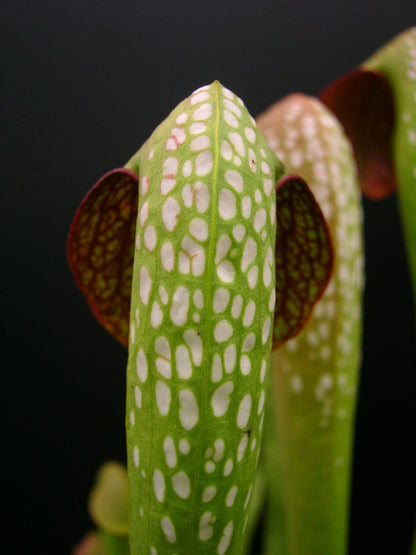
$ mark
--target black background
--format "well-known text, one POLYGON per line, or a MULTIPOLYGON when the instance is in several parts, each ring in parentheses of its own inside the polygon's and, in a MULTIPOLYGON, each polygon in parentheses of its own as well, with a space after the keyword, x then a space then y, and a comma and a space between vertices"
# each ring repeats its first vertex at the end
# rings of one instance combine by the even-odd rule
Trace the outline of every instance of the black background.
MULTIPOLYGON (((335 2, 331 0, 183 1, 63 1, 15 2, 3 0, 0 9, 1 42, 1 188, 2 358, 2 501, 6 516, 0 552, 66 554, 90 526, 85 501, 97 467, 106 459, 124 460, 124 398, 126 351, 100 327, 89 311, 68 270, 65 255, 66 234, 77 205, 93 182, 109 169, 123 165, 173 107, 196 88, 217 79, 241 96, 254 116, 287 93, 300 91, 316 95, 329 80, 353 67, 397 33, 416 23, 416 0, 335 2)), ((364 354, 358 413, 352 503, 351 554, 405 555, 409 544, 416 501, 415 410, 416 341, 412 301, 395 195, 377 204, 365 201, 366 271, 364 354)))

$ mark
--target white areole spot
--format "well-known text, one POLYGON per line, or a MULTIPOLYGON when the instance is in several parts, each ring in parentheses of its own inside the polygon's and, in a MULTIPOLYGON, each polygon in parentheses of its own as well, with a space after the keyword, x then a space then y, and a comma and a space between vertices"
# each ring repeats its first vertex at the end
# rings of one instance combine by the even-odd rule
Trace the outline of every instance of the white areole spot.
POLYGON ((247 425, 250 417, 252 402, 251 394, 249 393, 244 396, 239 405, 237 417, 237 424, 240 429, 244 429, 247 425))
POLYGON ((142 393, 140 388, 136 384, 135 389, 135 398, 136 406, 139 408, 143 407, 142 406, 142 393))
POLYGON ((228 493, 226 497, 225 503, 227 507, 232 507, 234 504, 236 496, 238 491, 238 487, 235 485, 233 486, 232 486, 228 493))
POLYGON ((207 103, 205 103, 197 108, 194 112, 193 115, 193 119, 196 121, 206 120, 207 119, 211 116, 212 112, 212 108, 211 104, 207 103))
POLYGON ((162 245, 161 252, 161 262, 164 269, 169 272, 173 271, 174 267, 174 261, 175 259, 173 247, 172 243, 169 240, 162 245))
POLYGON ((137 355, 136 362, 136 366, 137 374, 139 379, 143 384, 146 380, 148 375, 148 368, 146 356, 143 350, 140 348, 137 355))
POLYGON ((190 298, 189 291, 185 286, 179 285, 175 291, 172 298, 172 303, 170 313, 170 317, 173 324, 178 327, 182 326, 187 322, 188 316, 190 298))
POLYGON ((258 416, 259 415, 262 413, 264 407, 265 399, 265 392, 266 391, 262 390, 259 398, 259 402, 257 412, 258 416))
POLYGON ((216 496, 217 490, 216 486, 209 486, 204 489, 204 490, 202 494, 202 502, 205 503, 209 502, 216 496))
POLYGON ((266 288, 270 286, 272 279, 272 271, 273 257, 273 253, 271 247, 269 247, 266 254, 263 270, 263 282, 266 288))
POLYGON ((187 439, 184 438, 179 441, 179 451, 184 455, 188 455, 190 451, 190 445, 187 439))
POLYGON ((176 349, 175 355, 176 363, 176 368, 178 375, 181 379, 189 379, 192 375, 192 366, 189 354, 188 348, 184 345, 179 345, 176 349))
POLYGON ((176 178, 172 176, 165 176, 161 181, 160 189, 162 195, 167 195, 173 189, 176 184, 176 178))
POLYGON ((212 515, 211 511, 206 511, 201 517, 199 523, 199 528, 198 537, 203 541, 208 541, 212 537, 213 533, 213 528, 212 524, 215 520, 212 515))
POLYGON ((149 177, 146 175, 142 177, 141 184, 141 193, 143 197, 147 192, 149 188, 149 177))
POLYGON ((195 169, 196 175, 200 176, 204 176, 211 172, 213 165, 213 158, 211 150, 206 150, 197 155, 195 162, 195 169))
POLYGON ((241 174, 236 170, 235 170, 230 169, 225 172, 225 178, 226 182, 230 185, 240 194, 243 190, 243 179, 241 174))
POLYGON ((304 155, 303 151, 299 149, 294 149, 296 150, 292 150, 289 154, 289 161, 290 165, 293 169, 297 169, 301 167, 304 162, 304 155))
POLYGON ((237 106, 229 99, 225 98, 227 99, 224 99, 224 106, 229 110, 234 113, 237 117, 241 117, 241 109, 237 106))
POLYGON ((176 124, 181 125, 186 122, 188 118, 188 114, 184 112, 183 112, 175 119, 176 124))
POLYGON ((250 301, 247 305, 244 313, 243 322, 244 327, 246 327, 250 326, 253 322, 255 314, 256 308, 254 301, 250 301))
POLYGON ((219 238, 216 245, 216 251, 215 262, 216 264, 227 256, 228 252, 231 247, 231 240, 228 235, 222 234, 219 238))
POLYGON ((269 311, 272 313, 274 312, 276 297, 276 293, 275 288, 273 288, 270 294, 269 302, 268 307, 269 311))
POLYGON ((149 205, 147 201, 143 204, 143 205, 140 211, 140 216, 139 218, 141 226, 144 227, 145 223, 147 222, 149 211, 149 205))
POLYGON ((155 469, 153 473, 153 482, 154 492, 157 500, 161 503, 163 503, 165 495, 165 482, 164 477, 162 473, 159 469, 155 469))
POLYGON ((257 283, 259 271, 259 269, 257 265, 253 265, 250 269, 247 274, 247 279, 250 289, 254 289, 257 283))
POLYGON ((224 312, 227 307, 229 302, 230 296, 228 289, 222 288, 217 288, 214 294, 213 307, 214 313, 218 314, 219 313, 224 312))
POLYGON ((230 283, 234 281, 235 275, 235 269, 233 265, 230 261, 226 260, 224 260, 218 264, 217 269, 217 275, 220 280, 224 283, 230 283))
POLYGON ((223 140, 221 144, 220 151, 222 156, 225 160, 230 161, 233 155, 231 146, 229 142, 225 140, 223 140))
POLYGON ((200 135, 202 136, 197 137, 191 141, 190 145, 190 149, 193 151, 201 151, 209 148, 210 146, 210 139, 209 137, 205 135, 200 135))
POLYGON ((181 247, 185 250, 180 253, 179 264, 179 269, 181 273, 188 274, 191 268, 193 276, 199 276, 203 274, 205 263, 205 252, 203 246, 195 241, 187 235, 185 235, 181 243, 181 247))
POLYGON ((225 450, 225 444, 223 439, 219 438, 214 441, 214 455, 213 457, 214 461, 218 462, 219 461, 223 458, 225 450))
POLYGON ((215 340, 219 343, 226 341, 232 336, 233 332, 233 328, 231 324, 226 320, 220 320, 216 325, 214 331, 214 336, 215 340))
POLYGON ((189 225, 189 231, 192 236, 201 241, 205 241, 208 237, 208 226, 205 220, 198 217, 194 217, 191 221, 189 225))
POLYGON ((191 208, 193 203, 194 197, 194 195, 192 187, 188 184, 187 184, 183 187, 182 191, 181 196, 185 206, 188 208, 191 208))
POLYGON ((303 383, 302 379, 300 375, 293 375, 290 380, 291 388, 294 393, 299 393, 302 391, 303 387, 303 383))
POLYGON ((165 163, 164 161, 162 172, 163 176, 172 176, 176 175, 178 169, 178 165, 179 163, 178 158, 171 156, 167 158, 166 157, 165 163))
POLYGON ((256 341, 256 337, 254 333, 249 333, 244 339, 242 347, 242 351, 245 352, 249 352, 254 348, 256 341))
POLYGON ((159 286, 159 294, 162 304, 165 305, 167 304, 169 299, 167 290, 166 289, 164 286, 159 286))
POLYGON ((193 135, 197 135, 206 131, 207 127, 207 126, 205 123, 201 122, 195 122, 193 123, 192 123, 189 129, 191 134, 193 135))
POLYGON ((175 467, 177 463, 177 459, 175 445, 173 440, 171 436, 167 436, 164 441, 163 447, 167 466, 170 468, 174 468, 175 467))
MULTIPOLYGON (((182 172, 183 176, 186 178, 191 176, 192 174, 192 162, 191 160, 187 160, 183 163, 182 172)), ((184 195, 182 193, 182 199, 184 195)))
POLYGON ((190 329, 184 332, 184 339, 191 351, 193 362, 196 366, 200 366, 202 358, 203 350, 202 339, 195 330, 190 329))
POLYGON ((210 194, 209 189, 207 185, 197 180, 194 185, 194 192, 195 204, 196 208, 199 213, 204 213, 208 209, 210 198, 210 194))
POLYGON ((155 301, 152 306, 151 317, 151 326, 156 329, 160 326, 163 318, 163 313, 158 302, 156 301, 155 301))
POLYGON ((170 543, 174 543, 176 540, 176 535, 174 526, 172 522, 168 516, 164 516, 161 520, 161 527, 164 534, 166 538, 170 543))
POLYGON ((241 295, 239 294, 234 297, 231 309, 231 313, 234 318, 238 318, 240 316, 243 304, 243 300, 241 295))
POLYGON ((236 345, 232 343, 232 344, 228 345, 225 350, 224 353, 224 364, 226 373, 229 374, 233 372, 236 362, 236 345))
POLYGON ((252 492, 252 484, 249 488, 244 504, 244 510, 246 509, 250 501, 252 492))
POLYGON ((163 358, 169 360, 171 359, 171 352, 169 342, 167 338, 163 336, 160 336, 156 338, 154 346, 155 350, 155 352, 163 358))
POLYGON ((230 112, 228 110, 224 110, 224 114, 223 114, 225 122, 229 125, 234 128, 238 128, 239 125, 238 122, 237 118, 230 112))
POLYGON ((211 378, 212 382, 216 383, 220 381, 222 378, 223 373, 222 372, 222 364, 220 354, 216 353, 213 358, 212 369, 211 378))
POLYGON ((179 127, 176 127, 172 129, 171 134, 166 143, 166 150, 169 152, 173 151, 177 149, 179 145, 183 144, 186 138, 186 135, 184 129, 179 127))
POLYGON ((222 218, 227 221, 234 218, 237 210, 236 205, 236 198, 233 192, 227 188, 222 188, 219 193, 218 206, 219 213, 222 218))
POLYGON ((221 539, 218 545, 217 551, 218 555, 222 555, 225 553, 229 546, 231 539, 233 531, 233 523, 231 520, 226 526, 224 529, 221 539))
POLYGON ((177 224, 177 219, 179 215, 180 211, 180 206, 177 200, 173 197, 168 197, 164 203, 162 207, 162 220, 164 225, 167 230, 171 232, 176 228, 177 224))
POLYGON ((149 225, 145 228, 144 233, 144 240, 145 246, 148 251, 152 251, 155 249, 157 241, 157 236, 156 231, 153 225, 149 225))
POLYGON ((245 354, 241 356, 240 361, 240 370, 243 375, 248 375, 251 371, 251 363, 250 358, 246 355, 245 354))
POLYGON ((195 93, 191 96, 190 100, 190 104, 193 105, 194 105, 209 99, 209 93, 206 91, 202 92, 199 92, 195 94, 195 93))
POLYGON ((159 412, 162 416, 166 416, 169 411, 171 399, 171 395, 170 388, 163 382, 159 380, 156 384, 155 388, 156 400, 159 412))
POLYGON ((242 137, 239 133, 235 132, 231 132, 228 136, 237 153, 241 156, 245 156, 245 150, 244 143, 242 137))
POLYGON ((244 273, 250 265, 255 259, 257 255, 257 244, 253 238, 249 237, 246 242, 244 248, 241 263, 241 269, 244 273))
POLYGON ((135 446, 133 450, 133 459, 134 465, 137 469, 139 466, 139 461, 140 463, 139 454, 139 450, 137 446, 135 446))
MULTIPOLYGON (((270 195, 273 189, 273 183, 271 179, 267 178, 263 180, 263 187, 265 192, 267 196, 271 196, 270 195)), ((272 208, 274 212, 275 210, 275 206, 273 204, 272 208)))
POLYGON ((189 478, 184 471, 180 471, 172 476, 172 485, 175 492, 180 498, 185 499, 189 497, 191 491, 191 487, 189 478))
POLYGON ((234 382, 228 381, 218 387, 214 392, 211 399, 211 404, 213 412, 216 417, 222 417, 227 411, 229 406, 230 400, 230 396, 234 389, 234 382))
POLYGON ((248 437, 245 433, 244 435, 240 442, 239 443, 237 450, 237 460, 239 463, 242 459, 244 455, 248 442, 248 437))
POLYGON ((268 175, 271 173, 269 165, 264 161, 262 161, 261 164, 261 168, 263 172, 264 173, 268 175))
POLYGON ((235 95, 234 94, 234 93, 227 88, 226 87, 222 87, 222 91, 225 97, 231 100, 233 100, 235 95))
POLYGON ((206 473, 213 473, 215 469, 215 463, 212 461, 207 461, 205 464, 205 469, 206 473))
POLYGON ((232 234, 236 241, 240 243, 244 237, 246 232, 246 230, 244 226, 240 224, 237 224, 233 229, 232 234))
POLYGON ((141 300, 144 305, 148 304, 149 297, 152 285, 152 281, 149 273, 146 267, 142 266, 140 270, 139 275, 139 292, 141 300))
POLYGON ((247 196, 244 196, 241 201, 241 208, 243 217, 247 219, 248 218, 250 217, 252 204, 251 197, 247 196))
POLYGON ((231 458, 229 458, 226 462, 224 466, 223 473, 224 476, 228 476, 231 474, 233 467, 233 462, 231 458))
POLYGON ((269 337, 271 325, 271 319, 272 318, 268 317, 265 322, 262 329, 262 343, 265 345, 269 337))
POLYGON ((180 406, 179 411, 179 417, 182 427, 188 431, 195 427, 199 419, 198 405, 195 397, 193 393, 190 389, 184 389, 179 392, 179 402, 180 406))
POLYGON ((195 305, 198 309, 202 309, 204 304, 203 298, 203 294, 201 289, 196 289, 194 292, 193 297, 193 301, 195 305))
POLYGON ((267 218, 266 212, 264 208, 260 208, 256 213, 254 219, 254 227, 257 232, 258 232, 265 226, 267 218))
POLYGON ((256 140, 256 133, 254 129, 247 127, 244 128, 244 133, 247 139, 250 143, 254 144, 256 140))

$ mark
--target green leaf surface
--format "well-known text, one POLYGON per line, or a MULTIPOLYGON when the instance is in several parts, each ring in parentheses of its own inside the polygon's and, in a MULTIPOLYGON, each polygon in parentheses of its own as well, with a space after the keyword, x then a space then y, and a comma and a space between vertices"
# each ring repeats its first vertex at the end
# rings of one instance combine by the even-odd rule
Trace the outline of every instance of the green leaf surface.
POLYGON ((275 188, 285 169, 276 156, 272 153, 240 98, 217 82, 198 90, 176 107, 123 169, 106 174, 87 196, 76 215, 70 234, 68 251, 72 269, 95 314, 109 331, 129 346, 127 393, 127 426, 130 538, 132 553, 239 553, 247 543, 250 499, 260 451, 276 304, 277 312, 274 340, 277 345, 297 333, 326 283, 332 264, 332 249, 322 214, 303 180, 288 176, 275 188), (108 256, 107 242, 115 244, 108 256))
MULTIPOLYGON (((265 532, 265 550, 266 554, 301 555, 314 552, 323 555, 340 555, 347 552, 350 474, 361 337, 361 301, 363 280, 362 211, 354 161, 350 146, 338 122, 319 101, 301 94, 292 94, 277 103, 256 119, 269 145, 290 170, 299 173, 308 183, 325 216, 333 238, 334 270, 328 285, 301 332, 272 354, 271 369, 271 401, 267 414, 263 460, 269 483, 265 532)), ((306 252, 320 251, 312 244, 306 252)))
POLYGON ((240 553, 245 543, 248 510, 261 442, 264 404, 268 378, 267 368, 271 347, 275 291, 275 271, 274 256, 276 217, 275 185, 283 171, 281 164, 270 151, 240 99, 216 82, 199 90, 182 102, 156 130, 143 147, 132 169, 141 176, 133 278, 128 372, 127 429, 132 553, 141 553, 143 544, 158 553, 240 553))

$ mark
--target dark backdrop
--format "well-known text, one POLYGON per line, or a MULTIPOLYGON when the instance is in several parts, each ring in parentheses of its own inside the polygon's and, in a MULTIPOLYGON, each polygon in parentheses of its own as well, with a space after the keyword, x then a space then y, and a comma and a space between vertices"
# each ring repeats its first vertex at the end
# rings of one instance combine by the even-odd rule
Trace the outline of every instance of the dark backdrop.
MULTIPOLYGON (((174 106, 196 88, 217 78, 243 98, 253 116, 287 93, 300 91, 315 95, 331 78, 353 67, 397 33, 416 23, 416 0, 335 2, 331 0, 179 1, 42 0, 35 2, 4 0, 0 6, 2 135, 1 140, 2 221, 1 245, 2 313, 2 450, 3 504, 7 516, 0 549, 1 553, 68 553, 90 525, 86 510, 86 498, 97 467, 108 458, 124 460, 124 394, 126 351, 97 324, 74 284, 65 259, 66 234, 77 205, 90 186, 105 171, 123 164, 174 106)), ((406 554, 416 501, 414 448, 416 348, 413 308, 395 196, 376 204, 365 202, 366 272, 364 354, 358 414, 352 504, 351 554, 406 554)))

